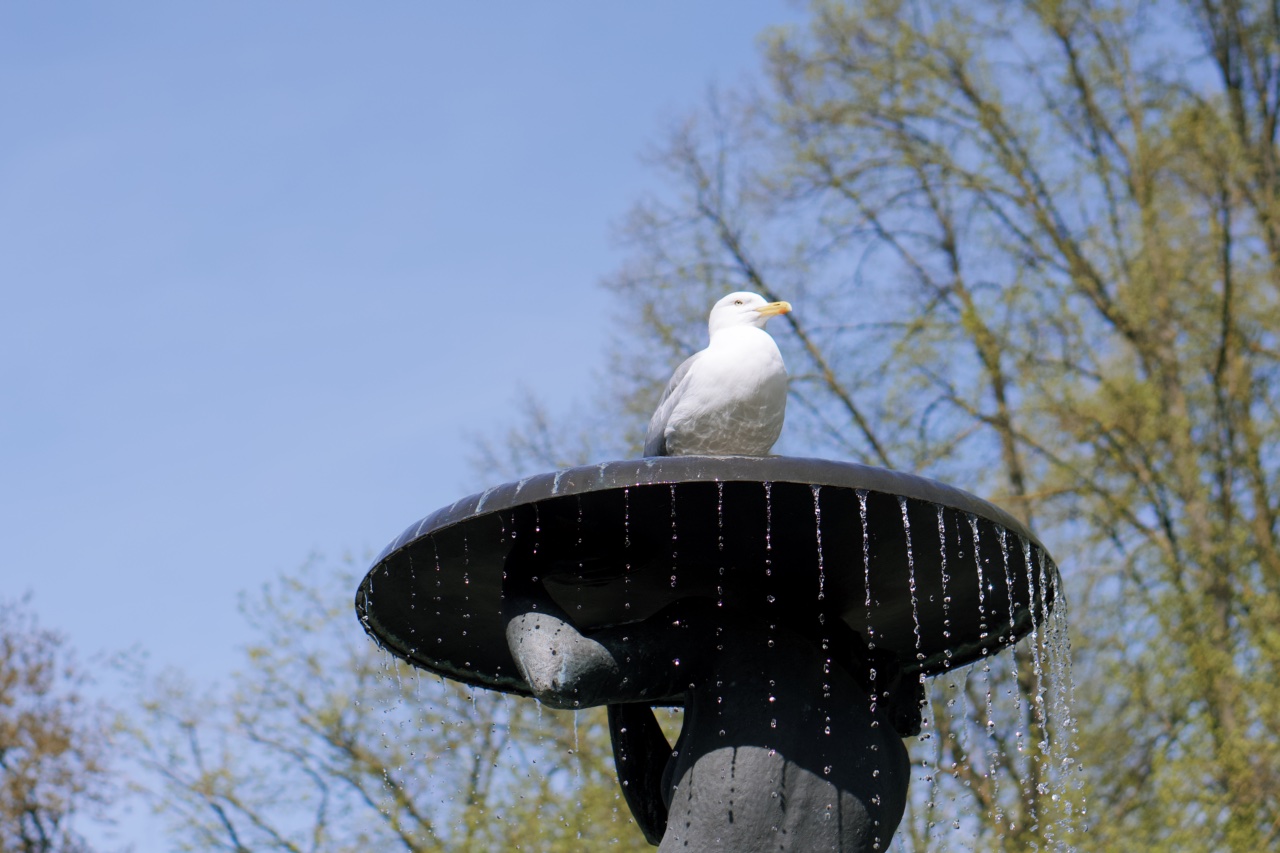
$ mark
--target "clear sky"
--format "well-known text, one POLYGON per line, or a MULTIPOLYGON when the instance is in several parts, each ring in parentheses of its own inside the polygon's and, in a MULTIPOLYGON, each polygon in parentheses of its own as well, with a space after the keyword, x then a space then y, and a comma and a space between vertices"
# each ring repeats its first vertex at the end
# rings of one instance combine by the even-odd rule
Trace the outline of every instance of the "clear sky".
POLYGON ((610 233, 631 202, 653 186, 638 157, 669 121, 697 106, 709 83, 732 85, 757 69, 759 31, 802 14, 780 0, 768 2, 522 3, 132 2, 4 3, 0 9, 0 595, 10 600, 29 590, 43 625, 65 631, 82 657, 138 646, 157 666, 180 665, 199 681, 225 676, 248 637, 235 608, 238 594, 302 563, 310 553, 376 552, 411 522, 477 486, 466 463, 472 430, 498 431, 510 423, 522 388, 560 406, 577 397, 602 353, 613 307, 596 282, 620 261, 610 233))

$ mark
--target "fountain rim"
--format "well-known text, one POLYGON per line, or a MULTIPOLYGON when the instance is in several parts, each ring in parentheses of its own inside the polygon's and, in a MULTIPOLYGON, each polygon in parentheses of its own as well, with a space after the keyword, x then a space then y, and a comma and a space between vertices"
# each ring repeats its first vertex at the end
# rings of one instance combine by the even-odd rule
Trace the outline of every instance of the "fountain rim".
MULTIPOLYGON (((1022 523, 997 506, 960 489, 924 477, 852 462, 792 457, 731 457, 683 456, 604 462, 535 475, 496 486, 460 499, 411 524, 376 557, 356 589, 355 611, 366 633, 381 647, 411 664, 467 684, 529 696, 521 680, 473 669, 469 663, 459 664, 448 657, 420 656, 398 639, 399 635, 370 611, 375 573, 400 553, 433 536, 464 525, 546 501, 627 489, 714 483, 778 483, 858 491, 937 505, 997 524, 1038 549, 1053 576, 1060 577, 1057 567, 1042 543, 1022 523)), ((1035 614, 1029 611, 1020 616, 1011 643, 1033 629, 1035 614)))
POLYGON ((1042 542, 1026 526, 1001 508, 969 492, 923 476, 847 461, 785 456, 675 456, 601 462, 533 475, 466 496, 410 525, 375 557, 366 576, 386 560, 418 539, 481 516, 545 500, 615 489, 699 482, 735 482, 786 483, 863 490, 923 501, 964 511, 999 524, 1048 553, 1042 542))

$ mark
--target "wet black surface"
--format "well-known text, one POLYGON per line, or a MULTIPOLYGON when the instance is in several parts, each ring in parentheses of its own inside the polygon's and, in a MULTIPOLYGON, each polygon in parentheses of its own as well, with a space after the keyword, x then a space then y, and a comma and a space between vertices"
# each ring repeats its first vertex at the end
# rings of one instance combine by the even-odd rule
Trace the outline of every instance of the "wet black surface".
POLYGON ((804 628, 825 613, 842 619, 880 648, 894 649, 907 668, 935 675, 995 652, 1030 632, 1053 606, 1058 572, 1038 541, 1002 510, 967 493, 918 477, 855 464, 781 457, 674 457, 606 463, 534 477, 461 500, 411 526, 383 552, 358 588, 355 607, 367 631, 392 653, 412 664, 470 684, 529 695, 507 648, 501 609, 505 573, 522 580, 537 576, 582 631, 643 620, 677 599, 698 596, 804 628))

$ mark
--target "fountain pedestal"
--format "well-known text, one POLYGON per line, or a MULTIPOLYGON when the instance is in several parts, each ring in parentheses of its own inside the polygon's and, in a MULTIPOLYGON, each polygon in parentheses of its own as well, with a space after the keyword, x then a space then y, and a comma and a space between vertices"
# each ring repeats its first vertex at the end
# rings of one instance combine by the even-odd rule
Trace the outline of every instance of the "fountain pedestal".
POLYGON ((901 682, 900 671, 887 656, 870 657, 854 633, 837 620, 811 637, 754 615, 731 612, 708 600, 684 599, 641 623, 581 634, 546 596, 509 596, 507 639, 522 674, 538 698, 554 707, 571 709, 608 703, 615 758, 625 797, 648 840, 664 849, 791 850, 884 850, 902 816, 907 792, 908 758, 894 719, 919 724, 918 679, 901 682), (673 750, 652 716, 652 703, 676 701, 684 706, 683 727, 673 750))
POLYGON ((899 737, 918 724, 919 680, 997 652, 1031 630, 1051 609, 1056 571, 1038 542, 1012 518, 983 500, 928 480, 858 465, 801 459, 680 457, 609 463, 529 478, 459 501, 412 526, 383 552, 360 586, 355 605, 366 628, 385 648, 413 664, 470 684, 535 696, 560 708, 608 704, 621 783, 646 837, 673 849, 884 849, 901 816, 907 785, 906 754, 899 737), (649 708, 662 703, 685 706, 684 726, 674 750, 663 740, 649 708))

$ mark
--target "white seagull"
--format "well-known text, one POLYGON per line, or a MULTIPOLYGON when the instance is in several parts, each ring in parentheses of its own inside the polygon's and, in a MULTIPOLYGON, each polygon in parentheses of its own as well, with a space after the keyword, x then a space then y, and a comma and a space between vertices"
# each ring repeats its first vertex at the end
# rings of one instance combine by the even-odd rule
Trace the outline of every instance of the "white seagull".
POLYGON ((768 302, 757 293, 734 292, 720 299, 711 310, 708 324, 710 339, 708 347, 687 359, 676 369, 648 426, 644 450, 645 457, 685 455, 768 455, 782 429, 787 393, 787 372, 777 345, 764 328, 768 318, 793 310, 786 301, 768 302))

